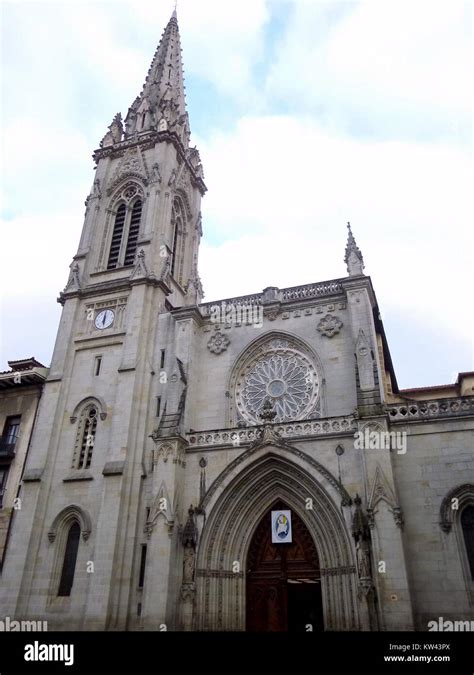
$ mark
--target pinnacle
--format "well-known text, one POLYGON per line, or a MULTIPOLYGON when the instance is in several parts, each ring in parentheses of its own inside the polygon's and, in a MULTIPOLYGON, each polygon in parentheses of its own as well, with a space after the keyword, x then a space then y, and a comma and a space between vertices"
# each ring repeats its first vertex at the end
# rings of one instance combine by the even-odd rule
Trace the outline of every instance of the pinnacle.
POLYGON ((364 264, 362 253, 358 247, 353 235, 350 222, 347 222, 348 234, 347 244, 346 245, 344 262, 346 263, 348 272, 350 276, 355 276, 363 274, 364 264))

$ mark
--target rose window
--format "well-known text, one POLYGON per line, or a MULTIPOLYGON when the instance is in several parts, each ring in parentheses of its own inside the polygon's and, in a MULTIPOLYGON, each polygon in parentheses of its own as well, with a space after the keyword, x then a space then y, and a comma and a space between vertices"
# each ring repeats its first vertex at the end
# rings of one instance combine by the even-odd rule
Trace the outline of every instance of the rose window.
POLYGON ((318 402, 319 386, 319 378, 311 359, 306 355, 293 349, 283 348, 272 349, 271 345, 241 371, 236 381, 236 403, 239 416, 249 424, 261 424, 263 420, 259 417, 264 401, 269 399, 276 414, 274 421, 279 422, 302 419, 310 417, 318 402))

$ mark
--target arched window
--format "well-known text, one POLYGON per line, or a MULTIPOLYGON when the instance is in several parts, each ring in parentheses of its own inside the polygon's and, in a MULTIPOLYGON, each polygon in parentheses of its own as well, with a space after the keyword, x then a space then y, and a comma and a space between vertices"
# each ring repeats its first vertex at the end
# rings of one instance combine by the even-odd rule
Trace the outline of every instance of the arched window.
POLYGON ((118 207, 115 219, 114 227, 110 249, 107 269, 112 269, 117 267, 120 253, 126 214, 126 207, 123 203, 118 207))
POLYGON ((124 262, 124 266, 132 265, 134 262, 137 246, 140 224, 142 209, 142 204, 141 200, 137 200, 134 204, 132 209, 129 228, 124 262))
POLYGON ((464 539, 471 578, 474 582, 474 504, 469 504, 462 510, 460 521, 464 539))
POLYGON ((96 405, 90 405, 85 408, 80 417, 73 460, 73 464, 72 468, 77 469, 88 469, 91 464, 97 426, 98 411, 96 405))
POLYGON ((68 532, 64 556, 61 574, 57 596, 70 596, 73 583, 78 551, 80 535, 80 527, 78 522, 74 521, 70 527, 68 532))
POLYGON ((172 239, 170 274, 177 279, 178 271, 178 260, 179 246, 184 227, 184 213, 181 201, 176 197, 173 203, 171 223, 172 227, 172 239))
MULTIPOLYGON (((107 266, 107 269, 113 269, 123 266, 130 266, 134 264, 139 234, 142 211, 142 199, 136 199, 128 204, 122 203, 117 208, 111 242, 107 266)), ((123 198, 132 200, 137 192, 136 186, 131 186, 122 193, 123 198)))

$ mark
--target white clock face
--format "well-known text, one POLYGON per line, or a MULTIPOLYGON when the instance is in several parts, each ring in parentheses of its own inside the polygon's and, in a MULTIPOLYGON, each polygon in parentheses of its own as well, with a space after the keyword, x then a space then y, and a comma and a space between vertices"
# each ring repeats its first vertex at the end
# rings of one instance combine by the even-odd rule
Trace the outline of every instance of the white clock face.
POLYGON ((101 311, 96 315, 95 320, 95 325, 97 329, 101 330, 107 328, 112 325, 115 317, 114 312, 110 309, 106 309, 101 311))

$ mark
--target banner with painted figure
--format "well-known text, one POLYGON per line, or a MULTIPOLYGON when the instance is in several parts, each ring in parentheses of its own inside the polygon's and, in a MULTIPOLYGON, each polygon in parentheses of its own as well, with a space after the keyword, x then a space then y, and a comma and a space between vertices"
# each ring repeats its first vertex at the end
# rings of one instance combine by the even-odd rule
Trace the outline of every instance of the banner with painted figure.
POLYGON ((291 510, 276 510, 271 512, 272 536, 272 543, 292 543, 291 510))

